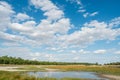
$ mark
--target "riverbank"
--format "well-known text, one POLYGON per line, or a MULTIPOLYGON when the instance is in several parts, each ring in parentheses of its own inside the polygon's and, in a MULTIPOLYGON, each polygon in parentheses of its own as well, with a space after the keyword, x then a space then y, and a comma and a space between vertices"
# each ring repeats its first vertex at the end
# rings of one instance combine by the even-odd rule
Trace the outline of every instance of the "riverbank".
POLYGON ((120 80, 120 76, 112 75, 104 74, 100 74, 100 77, 109 78, 107 79, 114 80, 120 80))
POLYGON ((18 70, 20 69, 17 69, 21 67, 13 67, 3 66, 5 67, 1 66, 0 67, 0 71, 12 71, 10 72, 17 71, 28 71, 26 70, 18 70))

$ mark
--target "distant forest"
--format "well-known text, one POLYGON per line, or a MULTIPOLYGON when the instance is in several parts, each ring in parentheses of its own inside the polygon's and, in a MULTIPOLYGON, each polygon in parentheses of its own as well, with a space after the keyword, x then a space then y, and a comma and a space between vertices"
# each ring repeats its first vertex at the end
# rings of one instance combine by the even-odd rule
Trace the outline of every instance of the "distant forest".
POLYGON ((104 65, 120 65, 120 62, 114 62, 112 63, 108 63, 104 65))
POLYGON ((30 60, 26 60, 19 57, 18 58, 14 57, 7 56, 3 56, 1 57, 0 58, 0 64, 14 64, 18 65, 16 64, 21 65, 98 65, 98 63, 84 63, 70 62, 56 62, 42 61, 30 60))

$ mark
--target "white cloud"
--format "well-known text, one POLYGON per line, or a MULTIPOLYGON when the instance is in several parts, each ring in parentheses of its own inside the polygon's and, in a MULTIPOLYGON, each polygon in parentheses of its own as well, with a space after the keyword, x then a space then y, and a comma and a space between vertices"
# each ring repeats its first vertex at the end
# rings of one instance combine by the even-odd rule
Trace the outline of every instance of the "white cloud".
POLYGON ((53 33, 65 33, 69 30, 71 25, 70 26, 70 22, 69 19, 65 18, 63 18, 54 23, 51 23, 47 20, 42 20, 40 24, 38 25, 38 29, 40 29, 42 31, 46 32, 53 31, 53 33))
POLYGON ((12 9, 12 7, 7 3, 3 1, 0 1, 0 31, 3 30, 1 31, 5 31, 8 26, 9 25, 11 16, 14 12, 12 9))
POLYGON ((115 54, 120 54, 120 51, 115 51, 115 54))
POLYGON ((31 4, 32 4, 37 8, 42 10, 46 13, 42 14, 48 17, 47 19, 50 20, 56 20, 62 18, 64 14, 63 11, 59 10, 52 2, 48 0, 43 0, 45 1, 41 0, 31 0, 31 4), (54 13, 54 14, 53 15, 53 13, 54 13))
MULTIPOLYGON (((70 19, 65 17, 63 11, 61 10, 54 4, 49 0, 31 0, 31 4, 36 8, 42 10, 43 12, 43 16, 46 16, 46 18, 39 21, 41 22, 37 23, 36 23, 33 18, 23 13, 14 14, 15 12, 9 4, 5 2, 1 1, 0 2, 0 40, 4 41, 0 45, 5 46, 7 46, 7 48, 0 48, 0 55, 6 55, 24 57, 31 59, 37 60, 50 61, 80 61, 78 62, 87 61, 88 60, 85 60, 89 58, 88 62, 92 57, 93 61, 106 58, 94 57, 93 56, 98 54, 94 54, 91 56, 86 57, 85 53, 86 54, 97 53, 108 53, 108 51, 103 49, 92 51, 88 51, 80 48, 82 47, 82 48, 89 45, 90 44, 100 40, 115 40, 117 36, 120 36, 120 29, 118 28, 114 29, 110 28, 119 25, 119 17, 114 19, 109 22, 111 23, 102 22, 96 21, 98 20, 93 20, 84 24, 80 30, 75 31, 72 33, 68 34, 69 30, 71 30, 71 26, 73 26, 70 21, 70 19), (40 51, 36 52, 32 52, 30 48, 24 47, 27 46, 34 48, 41 48, 46 52, 42 53, 40 51), (59 54, 52 54, 51 52, 61 53, 59 54), (71 53, 76 53, 74 54, 69 54, 71 53), (20 22, 19 21, 23 21, 22 23, 20 22), (17 20, 19 20, 18 21, 14 21, 17 20), (9 30, 11 31, 6 31, 9 30)), ((91 14, 86 12, 86 9, 80 8, 80 12, 86 13, 83 17, 93 16, 97 14, 97 12, 91 14)), ((77 0, 79 2, 75 2, 80 5, 82 4, 77 0)), ((115 51, 116 54, 119 54, 119 51, 115 51)))
POLYGON ((119 28, 118 30, 114 29, 112 29, 108 28, 108 27, 107 23, 103 22, 99 22, 95 20, 91 21, 90 23, 86 23, 83 25, 85 26, 80 29, 82 30, 76 31, 73 33, 69 35, 59 36, 61 37, 59 37, 62 42, 61 44, 64 46, 67 45, 74 45, 78 46, 77 45, 82 47, 89 44, 93 43, 94 41, 101 40, 115 40, 116 37, 119 36, 119 28))
MULTIPOLYGON (((27 43, 32 41, 30 40, 29 40, 23 36, 21 36, 17 34, 11 34, 7 32, 4 32, 7 30, 11 28, 11 24, 15 24, 13 23, 12 23, 11 19, 14 19, 11 17, 15 16, 13 15, 15 12, 14 10, 13 12, 11 5, 10 6, 7 2, 1 1, 0 2, 0 18, 1 16, 0 21, 0 31, 1 29, 0 34, 0 39, 3 39, 5 43, 10 41, 24 43, 28 42, 27 43)), ((13 26, 18 27, 20 30, 21 26, 20 29, 19 26, 21 25, 15 25, 13 26)), ((18 24, 20 23, 15 23, 18 24)), ((15 29, 14 31, 16 31, 15 29)))
POLYGON ((31 53, 30 56, 31 56, 33 61, 33 59, 37 60, 48 61, 55 61, 56 60, 55 56, 57 55, 47 53, 43 53, 38 52, 34 53, 31 53))
POLYGON ((1 44, 3 45, 1 46, 13 47, 22 46, 18 43, 14 42, 6 42, 1 44))
POLYGON ((48 17, 48 20, 56 20, 62 18, 63 14, 64 13, 60 10, 54 9, 52 9, 48 11, 44 13, 45 14, 43 15, 48 17), (53 15, 53 13, 54 13, 54 14, 53 15))
MULTIPOLYGON (((44 12, 43 15, 48 17, 45 18, 47 19, 43 19, 38 23, 37 23, 33 20, 29 20, 31 17, 26 14, 20 13, 16 15, 9 4, 5 2, 1 2, 0 5, 1 9, 0 7, 1 12, 0 14, 5 13, 4 17, 3 22, 3 23, 0 23, 0 27, 7 29, 9 28, 11 30, 16 33, 12 33, 1 31, 0 34, 0 39, 3 39, 4 41, 5 42, 10 41, 18 43, 20 43, 28 45, 33 45, 42 46, 42 45, 51 47, 51 50, 62 52, 66 49, 74 46, 80 48, 80 47, 84 47, 99 40, 113 40, 118 36, 120 35, 120 29, 113 29, 109 28, 107 23, 105 22, 100 22, 96 20, 90 21, 89 23, 85 23, 81 29, 70 34, 68 34, 69 30, 70 30, 72 25, 69 18, 64 17, 64 12, 57 7, 57 6, 52 3, 52 1, 46 0, 31 0, 31 4, 35 6, 36 8, 41 10, 44 12), (10 20, 14 18, 11 18, 12 14, 18 16, 18 19, 22 19, 26 21, 22 22, 22 23, 17 22, 13 22, 10 20), (59 49, 56 50, 55 48, 57 45, 59 49), (54 11, 55 14, 54 14, 50 11, 54 11), (8 24, 4 23, 5 22, 8 22, 6 23, 8 24), (25 20, 26 18, 28 20, 25 20), (7 10, 8 12, 5 11, 7 10), (20 14, 22 15, 19 15, 20 14), (56 16, 53 16, 54 15, 56 16), (6 20, 7 18, 7 21, 6 20)), ((81 50, 77 52, 84 53, 89 53, 89 52, 82 50, 81 50)), ((88 12, 86 17, 87 17, 89 13, 88 12)), ((114 22, 117 21, 115 18, 114 22)), ((0 20, 2 20, 1 17, 0 20)), ((74 51, 73 51, 71 52, 76 52, 74 51)), ((95 13, 94 14, 95 16, 95 13)))
MULTIPOLYGON (((20 32, 20 31, 25 32, 25 31, 29 31, 33 30, 33 28, 29 26, 24 26, 24 24, 15 23, 11 23, 10 29, 11 27, 12 29, 20 32)), ((26 25, 27 25, 27 24, 26 23, 26 25)))
POLYGON ((102 54, 106 53, 106 50, 102 49, 101 50, 97 50, 93 52, 97 54, 102 54))
MULTIPOLYGON (((27 14, 21 13, 19 13, 12 16, 16 18, 12 18, 12 21, 10 20, 11 16, 10 14, 14 14, 12 13, 14 12, 11 7, 8 3, 4 3, 8 5, 10 10, 8 10, 8 14, 9 13, 8 15, 6 12, 7 16, 3 18, 6 19, 10 19, 7 22, 7 26, 6 23, 2 23, 0 27, 4 27, 2 28, 13 30, 11 31, 15 33, 11 33, 1 32, 1 39, 5 39, 6 40, 18 42, 25 43, 27 42, 28 44, 32 42, 33 43, 35 43, 35 45, 47 44, 48 45, 55 43, 56 40, 58 35, 55 34, 62 34, 62 35, 67 33, 71 26, 70 21, 69 19, 64 17, 64 15, 63 11, 56 7, 56 5, 54 5, 51 1, 47 0, 46 1, 31 0, 31 3, 36 7, 44 11, 44 14, 43 15, 47 16, 47 18, 40 21, 40 22, 37 26, 35 21, 31 20, 32 17, 28 16, 27 14), (21 21, 25 21, 21 23, 18 22, 21 21), (5 27, 4 25, 6 25, 8 28, 6 28, 5 27), (55 14, 54 15, 52 11, 54 11, 55 14), (38 4, 39 3, 41 4, 38 4), (19 21, 16 21, 17 20, 19 21)), ((0 6, 4 7, 2 2, 2 6, 1 4, 0 6)), ((1 19, 2 20, 4 21, 2 22, 6 22, 5 20, 1 19)), ((5 10, 7 10, 8 7, 7 6, 5 10)), ((3 12, 5 12, 4 9, 3 10, 2 8, 3 12)))
POLYGON ((85 18, 97 15, 98 14, 97 10, 96 12, 91 12, 93 13, 88 12, 87 9, 86 10, 84 6, 81 2, 81 0, 66 0, 66 1, 71 3, 72 5, 73 3, 77 4, 78 8, 77 12, 82 13, 83 13, 83 17, 85 18))
POLYGON ((79 57, 74 57, 73 59, 74 61, 78 61, 79 59, 79 57))
POLYGON ((77 53, 77 51, 76 50, 72 50, 71 53, 77 53))
POLYGON ((55 34, 62 34, 62 35, 67 33, 71 26, 70 20, 69 19, 64 17, 64 15, 63 11, 56 7, 52 2, 48 0, 42 1, 38 0, 40 1, 36 0, 31 0, 31 4, 35 6, 37 9, 41 9, 44 13, 43 15, 48 17, 47 18, 42 20, 41 21, 38 25, 34 26, 36 27, 34 31, 31 33, 24 33, 27 34, 30 38, 34 39, 33 38, 37 40, 41 43, 50 44, 48 45, 52 44, 55 44, 55 42, 52 42, 58 37, 56 37, 57 35, 55 34))
POLYGON ((117 17, 113 19, 109 22, 109 27, 114 28, 119 26, 120 24, 120 17, 117 17))
POLYGON ((2 56, 7 55, 12 56, 25 58, 29 58, 28 54, 31 54, 32 53, 30 49, 26 47, 8 47, 6 48, 0 48, 0 53, 1 51, 0 56, 2 56))
POLYGON ((82 13, 86 11, 85 9, 80 9, 82 10, 79 10, 77 11, 82 13))
POLYGON ((37 44, 36 41, 25 38, 27 37, 16 35, 10 34, 2 32, 0 32, 0 39, 2 39, 6 42, 7 40, 7 42, 11 42, 12 41, 13 42, 20 43, 28 45, 29 43, 29 45, 33 45, 37 44))
POLYGON ((70 4, 75 3, 78 5, 82 5, 82 4, 80 0, 67 0, 65 1, 72 3, 70 4))
POLYGON ((84 19, 85 18, 89 15, 88 11, 87 13, 83 14, 84 19))
POLYGON ((33 19, 33 18, 24 13, 18 13, 15 17, 15 21, 19 21, 17 22, 22 21, 23 21, 31 19, 33 19))
POLYGON ((59 48, 53 47, 50 47, 46 48, 46 50, 50 50, 55 51, 59 50, 59 48))
POLYGON ((40 57, 42 55, 38 52, 34 53, 35 54, 31 53, 30 56, 35 57, 40 57))
POLYGON ((91 52, 90 51, 86 51, 83 49, 82 49, 78 51, 78 53, 82 54, 86 54, 91 52))
POLYGON ((86 18, 90 16, 94 16, 98 14, 98 12, 89 13, 87 12, 83 14, 83 17, 86 18))
POLYGON ((94 16, 98 14, 98 12, 94 12, 90 14, 90 16, 94 16))

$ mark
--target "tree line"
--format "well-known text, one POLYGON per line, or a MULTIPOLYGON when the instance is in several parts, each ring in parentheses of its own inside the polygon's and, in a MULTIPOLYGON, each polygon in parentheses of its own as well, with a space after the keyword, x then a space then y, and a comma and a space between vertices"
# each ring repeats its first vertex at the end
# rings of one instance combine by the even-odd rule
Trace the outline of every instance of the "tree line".
POLYGON ((1 56, 0 59, 0 64, 12 64, 25 65, 98 65, 98 63, 84 63, 70 62, 54 62, 44 61, 30 60, 26 60, 19 57, 3 56, 1 56))
POLYGON ((111 62, 113 63, 108 63, 104 65, 120 65, 120 62, 111 62))

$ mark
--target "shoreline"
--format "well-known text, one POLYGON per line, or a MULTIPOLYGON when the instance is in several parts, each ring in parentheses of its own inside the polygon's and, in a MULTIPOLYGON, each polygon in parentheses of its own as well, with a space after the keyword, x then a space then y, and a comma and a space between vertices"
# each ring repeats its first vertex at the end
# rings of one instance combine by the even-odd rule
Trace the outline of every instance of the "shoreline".
POLYGON ((106 74, 98 74, 98 76, 105 78, 107 78, 111 80, 120 80, 120 76, 116 75, 106 74))
MULTIPOLYGON (((13 65, 15 66, 0 66, 0 71, 8 71, 12 72, 17 71, 35 71, 33 70, 23 70, 19 68, 24 68, 26 66, 19 66, 13 65)), ((98 75, 100 77, 106 78, 112 80, 120 80, 120 75, 116 76, 118 75, 105 74, 101 74, 97 73, 95 74, 98 75)), ((46 72, 47 71, 49 72, 52 71, 59 71, 61 69, 54 69, 48 68, 44 68, 46 72)), ((42 66, 36 66, 36 69, 38 67, 39 68, 42 66)))

